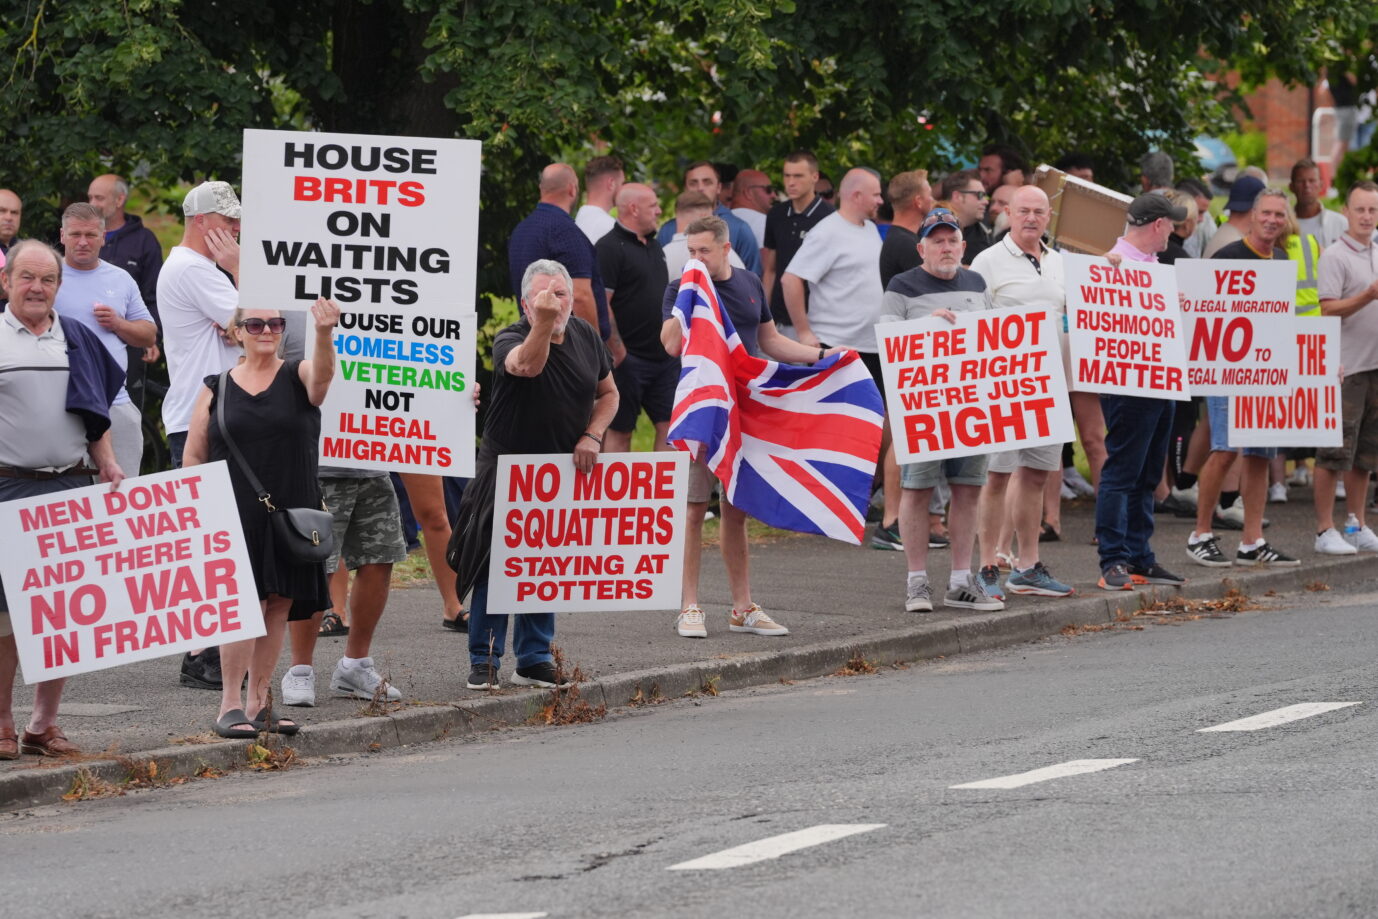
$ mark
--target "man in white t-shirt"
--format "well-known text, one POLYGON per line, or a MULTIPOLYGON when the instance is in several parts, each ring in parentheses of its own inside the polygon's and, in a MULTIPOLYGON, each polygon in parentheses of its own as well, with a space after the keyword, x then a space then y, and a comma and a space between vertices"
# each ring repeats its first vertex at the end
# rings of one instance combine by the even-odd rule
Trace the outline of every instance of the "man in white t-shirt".
POLYGON ((579 208, 575 216, 576 226, 595 244, 612 229, 616 222, 610 213, 618 192, 626 179, 621 159, 613 156, 598 156, 587 162, 584 173, 584 183, 586 191, 586 203, 579 208))
MULTIPOLYGON (((185 226, 182 242, 171 250, 158 277, 157 295, 170 383, 161 411, 174 467, 180 467, 194 403, 205 377, 234 367, 240 353, 228 336, 238 304, 239 231, 242 207, 232 187, 224 181, 207 181, 192 189, 183 200, 185 226)), ((221 689, 221 672, 218 648, 191 651, 183 657, 180 682, 190 687, 217 690, 221 689)))
MULTIPOLYGON (((879 263, 883 242, 873 221, 883 200, 879 177, 869 169, 853 168, 843 178, 838 190, 837 210, 811 229, 781 277, 781 290, 798 342, 821 349, 840 346, 857 350, 883 394, 884 388, 874 327, 879 318, 884 291, 880 278, 879 263)), ((902 550, 898 527, 900 476, 887 424, 882 435, 883 503, 882 521, 871 539, 873 548, 902 550)))
POLYGON ((205 377, 235 366, 239 352, 227 336, 238 302, 239 228, 242 207, 230 184, 211 180, 192 189, 184 199, 185 230, 180 244, 172 249, 159 276, 157 290, 170 383, 161 411, 174 466, 179 467, 195 399, 205 377))
POLYGON ((1319 166, 1308 157, 1295 162, 1291 172, 1290 189, 1295 197, 1295 213, 1301 233, 1314 237, 1322 251, 1341 238, 1348 230, 1348 221, 1342 213, 1325 208, 1321 202, 1322 181, 1319 166))

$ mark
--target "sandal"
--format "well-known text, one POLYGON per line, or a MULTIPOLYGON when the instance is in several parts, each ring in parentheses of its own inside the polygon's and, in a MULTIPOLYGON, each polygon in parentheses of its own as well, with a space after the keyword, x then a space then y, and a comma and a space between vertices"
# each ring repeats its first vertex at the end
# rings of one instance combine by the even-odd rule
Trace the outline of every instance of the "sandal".
POLYGON ((319 629, 319 636, 326 637, 345 636, 349 634, 349 626, 343 622, 340 616, 334 610, 324 613, 319 629))
POLYGON ((250 720, 259 730, 284 735, 296 735, 300 729, 300 725, 291 719, 280 719, 269 721, 264 717, 269 711, 265 708, 250 720))
POLYGON ((1060 532, 1047 522, 1043 522, 1041 527, 1038 542, 1056 542, 1060 541, 1060 532))
POLYGON ((1000 570, 1013 571, 1019 568, 1019 563, 1018 558, 1011 553, 999 552, 998 550, 995 554, 997 565, 1000 570))
POLYGON ((447 630, 463 633, 468 633, 469 613, 462 611, 453 619, 442 617, 442 627, 447 630))
POLYGON ((242 709, 236 709, 225 713, 214 723, 214 730, 217 735, 223 738, 238 739, 252 739, 257 737, 259 732, 255 727, 239 728, 234 726, 241 724, 255 724, 242 709))
POLYGON ((17 733, 13 731, 7 734, 0 735, 0 760, 16 760, 20 758, 20 753, 17 733))

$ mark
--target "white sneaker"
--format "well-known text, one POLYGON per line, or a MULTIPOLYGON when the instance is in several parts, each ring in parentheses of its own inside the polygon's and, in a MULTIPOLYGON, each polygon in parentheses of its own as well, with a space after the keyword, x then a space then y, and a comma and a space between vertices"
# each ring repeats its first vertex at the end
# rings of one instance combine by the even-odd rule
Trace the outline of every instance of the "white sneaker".
POLYGON ((1064 485, 1069 488, 1079 497, 1095 497, 1095 489, 1075 467, 1065 467, 1062 472, 1062 477, 1064 485))
POLYGON ((1275 482, 1269 488, 1268 493, 1267 502, 1276 504, 1281 503, 1287 503, 1288 499, 1287 488, 1282 482, 1275 482))
POLYGON ((1217 508, 1217 514, 1221 519, 1234 523, 1241 529, 1244 523, 1244 510, 1242 497, 1236 499, 1229 508, 1217 508))
POLYGON ((1343 540, 1358 551, 1373 552, 1378 552, 1378 537, 1371 528, 1365 525, 1356 532, 1343 534, 1343 540))
POLYGON ((314 707, 316 698, 314 684, 314 669, 308 665, 296 665, 288 669, 281 682, 281 703, 287 706, 314 707))
POLYGON ((1337 476, 1336 478, 1335 497, 1336 500, 1344 500, 1347 496, 1345 485, 1343 480, 1337 476))
POLYGON ((1075 500, 1078 496, 1076 492, 1064 481, 1060 488, 1060 499, 1066 501, 1075 500))
POLYGON ((1182 489, 1174 487, 1171 490, 1171 495, 1181 501, 1188 502, 1194 506, 1198 504, 1199 489, 1197 483, 1193 483, 1191 487, 1186 489, 1182 489))
POLYGON ((1344 538, 1335 528, 1331 527, 1315 537, 1314 550, 1319 554, 1344 556, 1357 554, 1358 549, 1344 538))
POLYGON ((1298 487, 1306 487, 1312 485, 1312 473, 1310 467, 1299 463, 1294 469, 1287 481, 1287 485, 1298 487))
POLYGON ((345 668, 343 660, 337 663, 332 676, 330 687, 336 696, 372 700, 377 696, 382 701, 396 702, 401 700, 402 696, 399 690, 384 679, 374 666, 372 657, 359 659, 359 666, 345 668))
POLYGON ((707 638, 705 615, 701 608, 696 605, 691 605, 683 610, 677 618, 676 629, 678 635, 682 637, 707 638))

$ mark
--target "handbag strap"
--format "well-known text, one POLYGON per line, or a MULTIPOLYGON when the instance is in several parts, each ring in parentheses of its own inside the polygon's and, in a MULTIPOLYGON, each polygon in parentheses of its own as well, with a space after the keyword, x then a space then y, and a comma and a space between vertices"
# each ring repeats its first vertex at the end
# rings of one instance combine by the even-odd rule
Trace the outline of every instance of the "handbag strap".
POLYGON ((222 436, 232 455, 259 500, 271 512, 277 510, 270 500, 270 496, 249 466, 231 435, 225 419, 225 407, 230 371, 227 369, 220 374, 217 401, 217 420, 222 436))

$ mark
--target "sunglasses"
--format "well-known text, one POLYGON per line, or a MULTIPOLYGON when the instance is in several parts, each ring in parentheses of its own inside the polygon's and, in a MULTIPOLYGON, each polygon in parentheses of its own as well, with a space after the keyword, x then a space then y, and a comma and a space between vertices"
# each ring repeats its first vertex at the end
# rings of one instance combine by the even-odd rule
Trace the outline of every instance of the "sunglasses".
POLYGON ((978 199, 985 200, 989 199, 989 195, 986 191, 958 190, 957 189, 956 194, 969 195, 977 197, 978 199))
POLYGON ((262 334, 266 329, 273 334, 282 334, 286 326, 286 320, 280 317, 270 319, 252 318, 238 321, 236 325, 252 335, 262 334))
POLYGON ((820 197, 826 200, 830 200, 834 198, 835 194, 835 189, 830 189, 818 193, 820 197))

